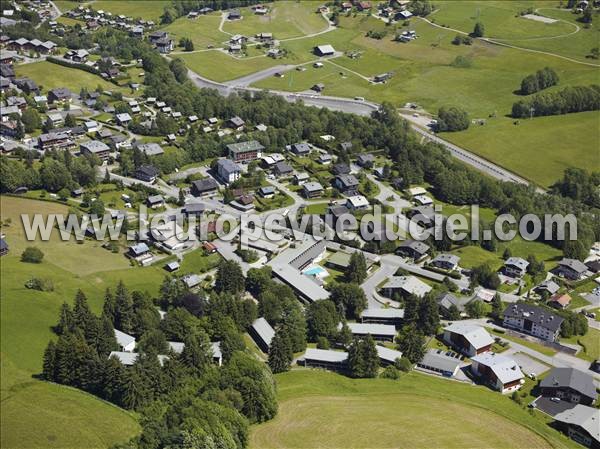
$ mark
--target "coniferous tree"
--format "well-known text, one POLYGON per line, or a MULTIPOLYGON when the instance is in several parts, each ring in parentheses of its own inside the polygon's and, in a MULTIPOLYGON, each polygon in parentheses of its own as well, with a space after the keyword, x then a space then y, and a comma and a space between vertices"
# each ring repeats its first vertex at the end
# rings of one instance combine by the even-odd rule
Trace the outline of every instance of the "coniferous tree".
POLYGON ((114 326, 115 315, 116 311, 116 303, 115 298, 111 290, 107 288, 105 293, 103 307, 103 313, 111 322, 114 326))
POLYGON ((420 301, 419 312, 419 318, 418 322, 420 331, 427 335, 434 335, 436 332, 440 322, 438 306, 437 302, 432 294, 428 294, 420 301))
POLYGON ((206 335, 207 334, 200 334, 196 335, 190 335, 184 340, 185 346, 181 355, 181 359, 184 365, 200 374, 211 362, 212 358, 210 354, 210 344, 206 335))
POLYGON ((44 352, 43 361, 43 378, 49 381, 54 381, 56 376, 56 346, 53 340, 50 340, 44 352))
POLYGON ((367 276, 367 267, 366 260, 364 254, 360 251, 356 251, 351 254, 349 265, 347 269, 347 278, 349 282, 358 284, 362 284, 365 280, 367 276))
POLYGON ((59 314, 59 323, 55 326, 55 330, 58 335, 63 335, 67 333, 72 331, 74 326, 74 322, 73 313, 68 303, 64 302, 61 306, 59 314))
POLYGON ((297 303, 293 303, 292 307, 284 312, 281 328, 288 337, 291 348, 293 352, 301 352, 305 350, 307 345, 306 338, 306 321, 305 317, 297 303))
POLYGON ((273 373, 281 373, 289 370, 293 357, 293 352, 289 336, 284 328, 279 328, 275 333, 270 346, 268 356, 268 364, 273 373))
POLYGON ((96 347, 97 352, 100 357, 106 357, 113 351, 117 350, 118 346, 115 335, 113 325, 109 318, 103 313, 102 317, 99 319, 100 323, 99 328, 99 333, 97 342, 96 347))
POLYGON ((121 405, 123 400, 124 384, 126 377, 126 369, 118 359, 114 356, 109 358, 103 363, 102 382, 102 397, 109 401, 118 405, 121 405))
POLYGON ((396 341, 399 350, 403 353, 403 357, 407 358, 413 363, 419 362, 425 354, 426 346, 426 340, 422 333, 417 329, 416 325, 413 323, 403 327, 397 336, 396 341))
POLYGON ((245 279, 241 267, 237 262, 230 260, 224 260, 218 266, 215 282, 215 290, 218 292, 225 292, 233 294, 238 294, 244 291, 245 285, 245 279))
POLYGON ((117 286, 115 292, 115 320, 114 327, 126 333, 133 333, 133 309, 132 300, 129 292, 121 280, 117 286))
POLYGON ((499 294, 497 293, 496 293, 493 298, 491 303, 492 309, 492 313, 491 311, 492 316, 496 319, 498 319, 502 313, 502 302, 499 294))
POLYGON ((344 322, 336 337, 336 340, 338 344, 344 347, 346 347, 351 344, 353 337, 352 333, 349 327, 346 322, 344 322))
POLYGON ((364 338, 355 338, 348 349, 348 362, 351 373, 353 377, 362 378, 372 378, 377 376, 379 365, 379 359, 374 340, 371 335, 368 335, 364 338))

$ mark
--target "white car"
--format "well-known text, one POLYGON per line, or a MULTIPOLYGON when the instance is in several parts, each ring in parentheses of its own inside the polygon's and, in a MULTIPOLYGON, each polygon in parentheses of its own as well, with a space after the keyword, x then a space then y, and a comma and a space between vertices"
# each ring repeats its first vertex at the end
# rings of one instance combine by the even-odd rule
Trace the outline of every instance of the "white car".
POLYGON ((549 399, 551 400, 550 401, 557 403, 561 401, 561 399, 557 397, 553 397, 549 399))

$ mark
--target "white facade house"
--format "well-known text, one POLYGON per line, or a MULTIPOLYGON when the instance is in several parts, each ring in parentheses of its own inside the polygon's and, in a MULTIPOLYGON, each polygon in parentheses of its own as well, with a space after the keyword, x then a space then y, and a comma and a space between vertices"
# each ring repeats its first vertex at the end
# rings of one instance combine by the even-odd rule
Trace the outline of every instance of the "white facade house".
POLYGON ((477 376, 486 384, 504 394, 513 392, 519 389, 523 383, 524 376, 516 362, 511 358, 493 353, 483 353, 472 358, 471 372, 477 376))

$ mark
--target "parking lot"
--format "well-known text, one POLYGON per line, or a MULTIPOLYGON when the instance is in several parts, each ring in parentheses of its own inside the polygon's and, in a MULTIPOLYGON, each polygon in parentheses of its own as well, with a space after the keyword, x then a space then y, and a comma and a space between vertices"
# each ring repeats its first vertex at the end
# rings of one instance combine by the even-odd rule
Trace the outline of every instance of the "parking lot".
POLYGON ((538 376, 549 369, 549 367, 543 363, 536 360, 523 353, 515 353, 512 357, 517 363, 521 368, 524 374, 529 376, 531 374, 538 376))

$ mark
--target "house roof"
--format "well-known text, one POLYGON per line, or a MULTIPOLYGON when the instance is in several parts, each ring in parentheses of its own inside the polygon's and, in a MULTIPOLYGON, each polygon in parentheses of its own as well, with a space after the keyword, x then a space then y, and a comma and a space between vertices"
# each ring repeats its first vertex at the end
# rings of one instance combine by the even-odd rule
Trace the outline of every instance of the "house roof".
MULTIPOLYGON (((392 337, 396 336, 396 330, 395 326, 391 325, 383 324, 361 323, 347 323, 350 330, 353 334, 365 335, 367 334, 376 335, 380 335, 392 337)), ((341 328, 341 323, 339 327, 341 328)))
POLYGON ((463 336, 476 350, 493 344, 494 340, 485 329, 479 326, 458 322, 456 322, 444 328, 444 330, 456 334, 463 336))
POLYGON ((305 182, 307 183, 303 184, 303 188, 307 191, 311 192, 316 191, 321 191, 323 190, 323 186, 320 183, 316 182, 305 182))
POLYGON ((114 329, 114 334, 118 344, 122 347, 126 347, 133 343, 135 344, 136 340, 135 337, 132 336, 117 329, 114 329))
POLYGON ((154 142, 150 142, 152 143, 139 144, 138 143, 137 148, 148 156, 152 156, 159 155, 164 153, 164 149, 158 144, 154 142))
POLYGON ((109 354, 109 358, 114 357, 115 357, 124 365, 128 366, 132 365, 136 362, 138 357, 138 353, 130 352, 113 351, 109 354))
POLYGON ((553 294, 557 292, 560 288, 560 287, 557 283, 552 280, 546 280, 539 284, 536 288, 536 290, 546 290, 551 294, 553 294))
POLYGON ((81 148, 86 150, 93 154, 109 151, 110 149, 104 142, 96 140, 89 140, 91 141, 84 142, 80 144, 81 148))
POLYGON ((188 288, 192 288, 200 284, 201 280, 202 280, 200 276, 196 274, 189 274, 181 278, 182 280, 188 288))
POLYGON ((423 242, 414 240, 406 240, 399 245, 399 248, 409 248, 422 255, 428 252, 429 250, 429 246, 423 242))
POLYGON ((341 174, 343 175, 339 175, 335 178, 345 187, 353 187, 358 186, 359 183, 355 176, 348 174, 341 174))
POLYGON ((516 362, 511 358, 501 355, 493 353, 486 353, 473 356, 471 360, 490 368, 503 385, 523 378, 524 376, 516 362))
POLYGON ((561 412, 554 416, 554 420, 565 423, 578 426, 582 428, 590 434, 590 435, 596 442, 600 442, 600 409, 589 407, 579 404, 572 408, 565 411, 561 412))
POLYGON ((510 305, 504 310, 503 315, 506 317, 519 318, 523 318, 542 326, 555 332, 560 328, 564 319, 551 310, 544 308, 523 303, 515 303, 510 305))
POLYGON ((185 343, 181 342, 172 342, 170 341, 166 343, 168 343, 169 349, 178 354, 181 354, 183 351, 185 347, 185 343))
POLYGON ((272 340, 275 334, 274 330, 264 317, 259 317, 253 322, 251 326, 263 341, 266 345, 270 346, 272 340))
POLYGON ((255 152, 253 151, 259 152, 263 150, 265 147, 255 140, 251 140, 253 141, 240 142, 232 144, 227 145, 228 150, 232 153, 235 154, 249 152, 255 152))
POLYGON ((149 248, 146 243, 142 242, 136 244, 129 247, 133 253, 137 255, 145 253, 149 251, 149 248))
POLYGON ((159 172, 157 168, 151 165, 142 165, 136 169, 136 173, 144 175, 150 177, 154 177, 158 176, 159 172))
POLYGON ((198 191, 200 192, 204 192, 213 190, 218 189, 218 185, 216 181, 212 178, 206 178, 198 180, 192 182, 193 187, 198 191))
POLYGON ((452 254, 443 253, 445 254, 438 254, 432 261, 432 263, 439 262, 449 263, 452 264, 456 265, 460 262, 460 257, 452 254))
POLYGON ((460 366, 461 362, 459 358, 454 357, 446 355, 442 350, 430 349, 425 355, 419 364, 446 372, 453 372, 460 366))
POLYGON ((567 307, 570 303, 572 299, 570 295, 566 293, 556 293, 556 294, 552 296, 549 300, 549 302, 553 302, 558 304, 563 307, 567 307))
POLYGON ((357 195, 347 198, 347 202, 349 202, 352 206, 356 208, 369 206, 369 202, 365 196, 361 195, 357 195))
POLYGON ((325 45, 316 46, 319 52, 324 54, 333 53, 335 52, 335 50, 332 45, 327 44, 325 45))
POLYGON ((443 308, 448 310, 453 304, 460 312, 464 311, 466 303, 470 302, 470 298, 458 298, 453 294, 449 292, 445 292, 437 298, 438 305, 443 308))
POLYGON ((311 348, 307 348, 303 357, 305 359, 322 362, 337 363, 345 363, 348 357, 348 353, 343 351, 326 350, 322 349, 311 348))
POLYGON ((529 262, 521 258, 517 257, 510 257, 505 261, 504 265, 507 266, 512 266, 516 267, 522 271, 525 271, 529 265, 529 262))
POLYGON ((584 395, 593 399, 597 398, 598 394, 595 386, 593 377, 582 371, 572 368, 553 368, 550 372, 540 383, 540 387, 546 387, 557 388, 568 387, 584 395))
POLYGON ((281 174, 290 173, 294 170, 293 169, 287 162, 281 161, 283 162, 277 162, 274 166, 274 170, 281 174))
POLYGON ((164 202, 164 198, 160 195, 150 195, 152 196, 148 196, 147 201, 151 204, 157 203, 164 202))
POLYGON ((362 311, 360 315, 361 318, 372 318, 379 319, 383 318, 388 319, 404 319, 404 309, 398 309, 389 307, 391 308, 369 308, 362 311))
POLYGON ((400 289, 404 291, 409 294, 413 294, 420 297, 424 296, 427 293, 433 289, 430 286, 414 276, 391 276, 388 280, 383 287, 386 288, 396 289, 400 289))
POLYGON ((232 124, 237 127, 242 126, 245 124, 244 120, 237 116, 230 118, 228 121, 232 124))
POLYGON ((241 169, 236 163, 231 160, 227 159, 221 159, 217 161, 218 169, 224 171, 229 174, 242 171, 241 170, 241 169))
POLYGON ((396 359, 402 358, 402 352, 385 347, 380 345, 376 345, 376 348, 379 358, 385 361, 390 363, 394 363, 396 359))
POLYGON ((120 122, 131 121, 132 119, 129 113, 118 113, 120 114, 116 114, 116 119, 120 122))
POLYGON ((569 268, 570 269, 578 273, 583 273, 587 271, 587 266, 583 263, 577 260, 564 258, 558 264, 558 265, 569 268))

